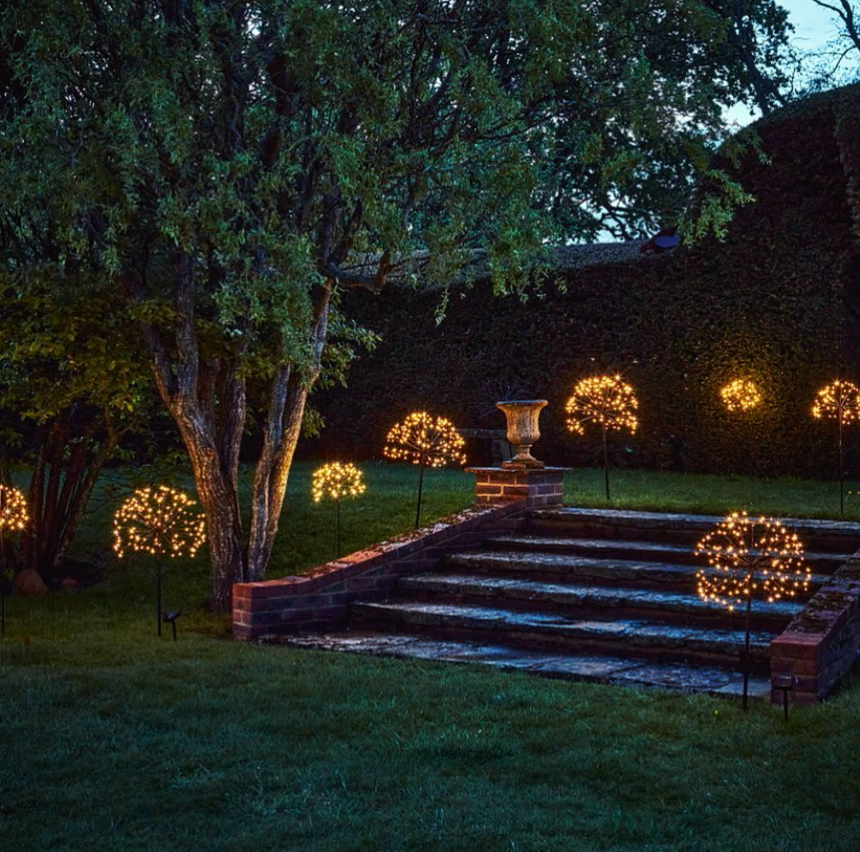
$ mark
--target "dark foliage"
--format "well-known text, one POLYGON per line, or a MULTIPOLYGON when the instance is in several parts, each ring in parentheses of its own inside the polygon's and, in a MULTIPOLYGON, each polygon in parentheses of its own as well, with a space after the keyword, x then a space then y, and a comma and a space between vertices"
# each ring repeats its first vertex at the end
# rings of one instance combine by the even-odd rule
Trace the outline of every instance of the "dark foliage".
MULTIPOLYGON (((639 390, 642 428, 634 438, 615 445, 616 462, 634 466, 718 472, 831 475, 834 467, 832 429, 811 419, 810 409, 815 390, 839 374, 860 381, 860 87, 854 86, 815 97, 780 111, 756 127, 770 164, 749 153, 738 169, 739 180, 757 201, 738 210, 724 242, 709 239, 670 254, 570 272, 561 290, 548 284, 541 300, 491 299, 489 283, 481 282, 451 302, 440 326, 433 320, 439 294, 402 289, 382 301, 357 293, 350 308, 359 321, 383 336, 382 344, 353 367, 347 389, 327 392, 319 402, 329 427, 306 453, 377 457, 387 427, 409 410, 426 406, 465 427, 501 428, 504 420, 493 404, 504 397, 545 397, 552 403, 545 413, 538 455, 554 463, 593 464, 599 446, 564 432, 563 405, 576 379, 599 370, 620 371, 639 390), (718 398, 720 385, 740 375, 757 381, 766 396, 764 408, 746 415, 728 414, 718 398)), ((848 468, 860 470, 860 456, 855 455, 848 468)), ((484 449, 475 445, 472 457, 478 460, 484 449)))

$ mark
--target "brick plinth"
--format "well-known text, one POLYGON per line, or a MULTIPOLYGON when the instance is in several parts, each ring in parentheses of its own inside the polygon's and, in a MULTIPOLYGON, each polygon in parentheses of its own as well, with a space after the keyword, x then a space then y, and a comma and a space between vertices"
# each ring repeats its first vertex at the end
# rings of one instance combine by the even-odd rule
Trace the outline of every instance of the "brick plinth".
POLYGON ((772 701, 781 703, 783 694, 776 684, 786 675, 790 676, 793 688, 789 695, 795 704, 811 704, 822 700, 856 661, 860 647, 860 554, 856 554, 831 577, 830 581, 817 592, 781 635, 771 642, 772 701))
POLYGON ((466 471, 476 475, 476 504, 483 504, 526 500, 529 509, 561 506, 563 501, 563 480, 568 468, 550 467, 538 469, 518 469, 495 467, 467 468, 466 471))
POLYGON ((451 549, 466 550, 480 546, 490 536, 522 530, 526 522, 526 502, 524 498, 510 499, 481 505, 449 517, 427 527, 316 567, 308 574, 261 582, 233 584, 233 634, 236 639, 252 640, 271 635, 331 630, 343 626, 349 618, 350 605, 354 602, 384 599, 393 591, 402 575, 428 572, 437 568, 446 551, 451 549))

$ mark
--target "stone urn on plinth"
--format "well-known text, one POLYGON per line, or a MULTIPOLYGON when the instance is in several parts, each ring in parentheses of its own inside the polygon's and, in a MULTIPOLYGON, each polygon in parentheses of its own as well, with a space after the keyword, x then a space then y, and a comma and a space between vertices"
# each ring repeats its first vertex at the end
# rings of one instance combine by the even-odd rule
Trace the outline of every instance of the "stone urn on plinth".
POLYGON ((515 400, 496 403, 498 407, 505 414, 507 421, 507 440, 514 446, 516 453, 512 459, 501 464, 504 469, 543 469, 545 464, 531 456, 531 447, 540 438, 539 419, 541 410, 548 405, 547 400, 515 400))

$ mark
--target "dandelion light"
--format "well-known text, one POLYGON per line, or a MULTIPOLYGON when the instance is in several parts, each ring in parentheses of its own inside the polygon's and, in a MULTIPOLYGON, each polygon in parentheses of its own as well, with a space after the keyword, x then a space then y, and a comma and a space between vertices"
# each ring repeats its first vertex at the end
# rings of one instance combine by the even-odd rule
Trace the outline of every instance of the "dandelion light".
POLYGON ((844 515, 844 447, 843 432, 844 426, 860 421, 860 388, 848 381, 838 379, 823 387, 817 394, 812 407, 812 415, 817 420, 836 420, 838 428, 838 475, 840 494, 840 513, 844 515))
POLYGON ((745 632, 743 706, 746 710, 749 678, 750 617, 753 598, 773 603, 807 591, 812 571, 804 559, 804 549, 799 537, 777 520, 769 517, 751 517, 745 512, 733 512, 721 521, 697 543, 695 552, 706 560, 708 566, 696 572, 697 590, 701 599, 723 607, 732 612, 743 609, 745 614, 745 632))
POLYGON ((389 430, 383 451, 384 456, 390 460, 414 464, 419 466, 418 494, 415 527, 419 527, 424 473, 426 467, 438 468, 450 464, 466 464, 465 442, 453 423, 446 418, 432 415, 424 411, 413 412, 389 430))
POLYGON ((205 520, 194 499, 181 490, 165 485, 154 487, 142 487, 133 492, 116 511, 113 524, 114 549, 118 557, 122 558, 128 553, 140 553, 154 556, 157 575, 157 632, 161 637, 162 611, 161 599, 162 583, 162 558, 193 557, 205 542, 205 520))
POLYGON ((637 413, 639 405, 633 388, 617 374, 613 376, 606 375, 586 378, 579 381, 574 387, 573 393, 565 407, 567 428, 575 434, 586 435, 586 427, 592 424, 600 428, 602 437, 605 489, 607 502, 610 498, 608 452, 608 433, 615 431, 627 431, 634 435, 639 425, 637 413))
POLYGON ((7 576, 7 570, 5 562, 5 530, 20 531, 25 528, 29 521, 29 513, 25 496, 19 489, 0 483, 0 635, 5 635, 5 603, 7 576))
POLYGON ((726 409, 731 413, 746 412, 759 407, 762 401, 762 395, 760 390, 754 382, 748 379, 735 379, 723 386, 720 391, 721 398, 726 409))
POLYGON ((340 515, 340 504, 342 499, 358 497, 366 491, 361 470, 355 465, 351 463, 332 462, 324 465, 314 471, 312 475, 311 491, 313 503, 318 503, 327 499, 333 500, 336 504, 337 521, 336 526, 336 534, 337 556, 341 556, 340 535, 341 524, 340 515))

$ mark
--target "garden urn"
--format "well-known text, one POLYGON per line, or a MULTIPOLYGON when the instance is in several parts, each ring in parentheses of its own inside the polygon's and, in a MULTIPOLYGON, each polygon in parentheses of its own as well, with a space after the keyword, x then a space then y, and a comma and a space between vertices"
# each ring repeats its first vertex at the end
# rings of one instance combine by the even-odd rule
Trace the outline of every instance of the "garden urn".
POLYGON ((507 439, 517 452, 511 460, 502 463, 502 468, 527 469, 544 468, 545 464, 531 456, 531 446, 540 438, 539 425, 539 418, 541 410, 549 403, 545 400, 516 400, 497 403, 497 407, 503 411, 507 420, 507 439))

